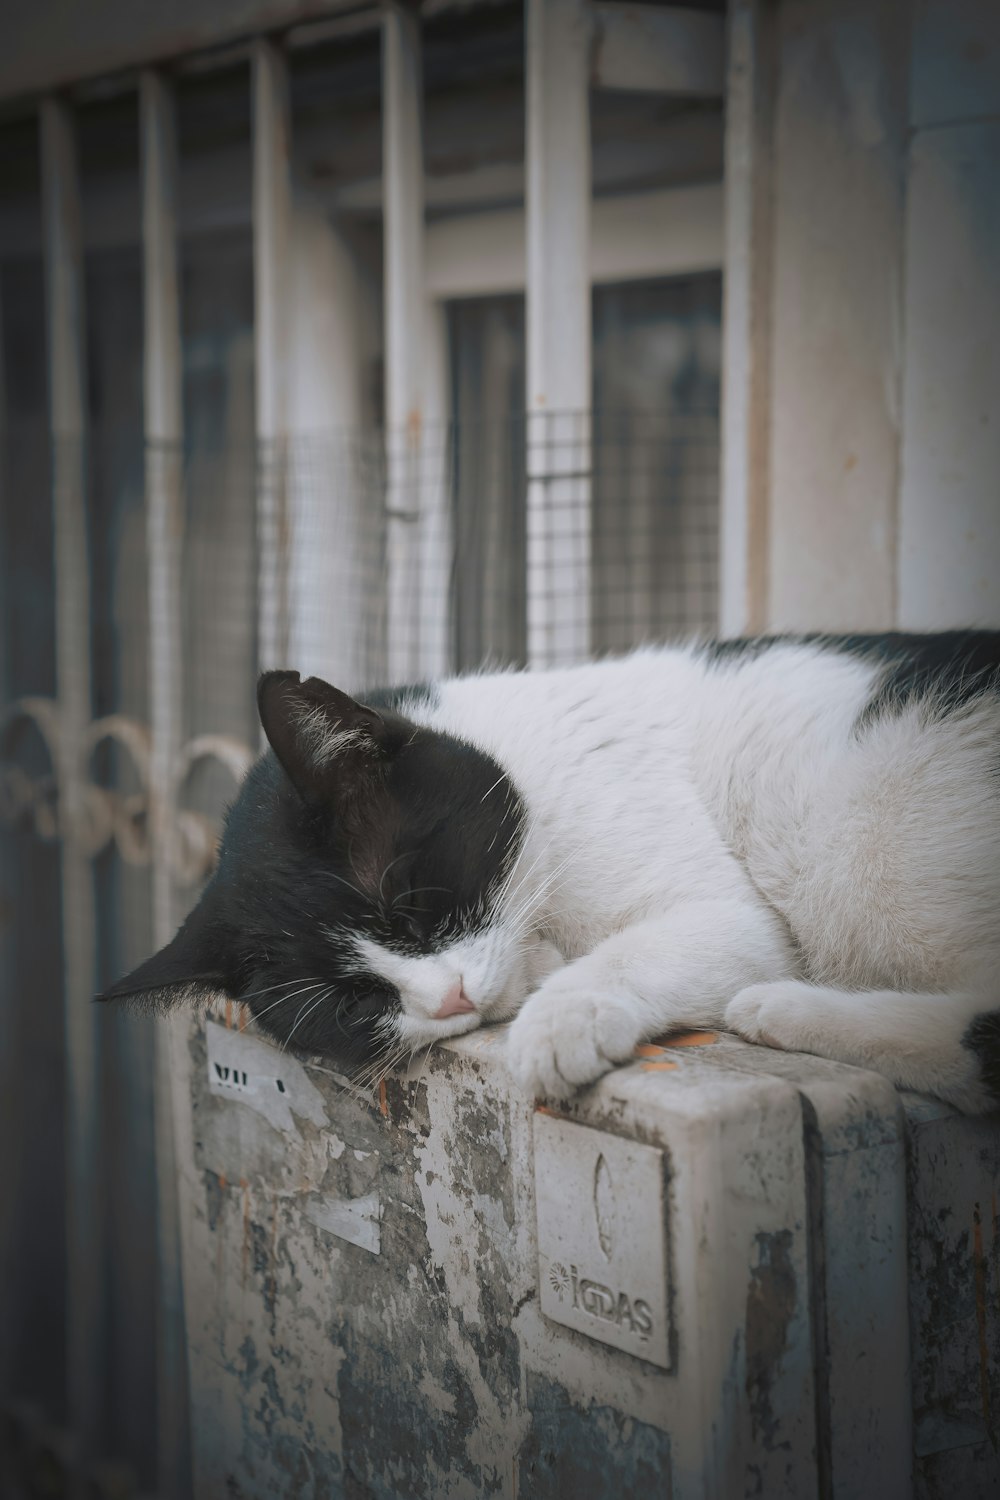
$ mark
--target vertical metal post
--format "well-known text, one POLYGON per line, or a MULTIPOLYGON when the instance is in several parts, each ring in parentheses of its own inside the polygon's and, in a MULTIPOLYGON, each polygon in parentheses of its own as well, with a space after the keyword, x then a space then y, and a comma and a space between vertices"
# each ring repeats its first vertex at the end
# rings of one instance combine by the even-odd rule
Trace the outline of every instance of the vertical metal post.
POLYGON ((591 175, 589 84, 592 19, 586 0, 527 0, 527 150, 526 231, 527 237, 528 649, 532 664, 555 664, 585 658, 590 648, 591 580, 591 292, 589 274, 591 175))
POLYGON ((415 9, 397 0, 389 0, 383 17, 382 74, 385 376, 385 413, 388 468, 388 661, 390 681, 408 681, 418 673, 420 662, 419 542, 421 461, 424 444, 423 360, 426 336, 426 285, 424 265, 424 195, 422 125, 422 77, 420 23, 415 9))
POLYGON ((772 257, 769 178, 771 145, 770 19, 761 0, 733 0, 729 8, 725 156, 725 234, 720 525, 720 631, 728 636, 764 627, 767 611, 768 499, 768 416, 770 349, 770 269, 772 257))
POLYGON ((82 1461, 93 1458, 98 1440, 105 1360, 102 1285, 102 1223, 97 1166, 100 1146, 98 1100, 99 1040, 92 998, 95 984, 94 895, 90 861, 80 842, 83 790, 82 741, 91 713, 89 577, 85 503, 85 383, 82 261, 79 190, 72 114, 66 102, 49 97, 41 105, 41 155, 54 535, 56 678, 60 720, 59 784, 66 1067, 67 1393, 69 1423, 82 1461))
POLYGON ((440 301, 425 300, 425 339, 423 385, 423 408, 425 431, 422 457, 419 580, 420 618, 418 677, 432 681, 452 671, 454 662, 454 643, 452 637, 452 577, 454 530, 452 514, 455 446, 451 430, 448 331, 445 307, 440 301))
POLYGON ((168 85, 154 71, 143 72, 140 87, 142 164, 142 221, 144 268, 144 423, 145 427, 150 628, 150 707, 152 787, 154 797, 153 938, 161 946, 173 935, 176 920, 175 899, 167 841, 172 823, 171 787, 181 735, 181 660, 180 571, 183 518, 181 496, 182 378, 176 215, 176 135, 174 101, 168 85))
MULTIPOLYGON (((19 1152, 7 1149, 0 1160, 0 1360, 0 1400, 7 1401, 13 1396, 14 1356, 13 1342, 14 1310, 19 1297, 12 1271, 15 1264, 14 1228, 19 1212, 19 1152)), ((14 944, 8 940, 0 946, 0 1100, 0 1130, 13 1129, 23 1117, 23 1073, 17 1056, 15 1020, 17 997, 14 981, 15 973, 14 944)), ((5 597, 10 560, 1 550, 10 533, 0 533, 0 705, 6 705, 14 695, 5 670, 8 666, 6 634, 8 627, 5 597)), ((8 473, 5 351, 2 343, 3 303, 0 296, 0 513, 9 516, 9 499, 4 488, 8 473)), ((15 879, 13 841, 5 837, 0 845, 0 878, 6 883, 15 879)))
POLYGON ((265 668, 287 666, 290 550, 287 486, 288 267, 292 201, 290 108, 286 57, 272 41, 262 38, 253 45, 253 228, 255 320, 256 433, 258 447, 257 526, 258 563, 259 665, 265 668))
MULTIPOLYGON (((144 287, 144 415, 149 611, 150 730, 150 809, 152 840, 152 923, 154 943, 160 947, 172 937, 178 917, 169 846, 175 824, 174 788, 182 733, 181 547, 183 534, 182 486, 182 373, 176 214, 177 161, 174 101, 169 87, 156 72, 145 71, 140 81, 144 287)), ((154 1035, 155 1082, 154 1095, 158 1208, 157 1240, 159 1260, 157 1383, 158 1494, 165 1500, 181 1500, 189 1491, 185 1350, 175 1139, 172 1100, 176 1022, 165 1018, 158 1021, 154 1035)))

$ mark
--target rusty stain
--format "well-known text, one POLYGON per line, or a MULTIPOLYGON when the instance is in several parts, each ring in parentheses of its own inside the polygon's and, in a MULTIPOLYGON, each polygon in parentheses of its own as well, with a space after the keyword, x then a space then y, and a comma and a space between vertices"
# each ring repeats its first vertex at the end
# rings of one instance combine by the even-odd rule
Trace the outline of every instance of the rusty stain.
POLYGON ((643 1044, 634 1049, 634 1057, 654 1058, 662 1056, 664 1050, 661 1046, 654 1044, 643 1044))
POLYGON ((225 1025, 228 1029, 232 1029, 233 1025, 233 1005, 231 1000, 227 999, 225 1003, 225 1010, 224 1021, 225 1025))
POLYGON ((845 460, 844 467, 845 472, 850 472, 857 466, 858 460, 857 455, 853 453, 850 453, 845 460))
POLYGON ((990 1402, 989 1377, 989 1360, 986 1336, 986 1265, 983 1249, 980 1205, 976 1201, 973 1212, 973 1257, 975 1292, 975 1305, 979 1359, 981 1400, 985 1425, 992 1447, 997 1450, 997 1435, 993 1427, 990 1402))
POLYGON ((240 1185, 243 1195, 242 1228, 243 1232, 242 1237, 241 1285, 245 1288, 248 1268, 250 1245, 250 1201, 249 1186, 246 1178, 240 1178, 240 1185))
POLYGON ((270 1266, 266 1280, 265 1291, 265 1304, 269 1304, 269 1308, 273 1320, 277 1294, 277 1247, 279 1212, 279 1196, 275 1194, 272 1201, 272 1230, 269 1262, 270 1266))
POLYGON ((385 1078, 379 1080, 379 1108, 381 1113, 384 1118, 388 1118, 388 1109, 386 1087, 385 1078))
POLYGON ((782 1442, 780 1417, 775 1414, 772 1404, 772 1387, 779 1374, 782 1359, 788 1344, 788 1328, 796 1310, 797 1294, 795 1271, 791 1259, 792 1231, 785 1229, 772 1233, 757 1233, 758 1264, 752 1270, 747 1292, 745 1319, 745 1343, 746 1353, 745 1382, 754 1439, 761 1441, 767 1450, 772 1451, 782 1442))
POLYGON ((679 1065, 674 1061, 664 1060, 662 1061, 652 1061, 640 1063, 640 1070, 644 1072, 672 1070, 676 1069, 679 1065))

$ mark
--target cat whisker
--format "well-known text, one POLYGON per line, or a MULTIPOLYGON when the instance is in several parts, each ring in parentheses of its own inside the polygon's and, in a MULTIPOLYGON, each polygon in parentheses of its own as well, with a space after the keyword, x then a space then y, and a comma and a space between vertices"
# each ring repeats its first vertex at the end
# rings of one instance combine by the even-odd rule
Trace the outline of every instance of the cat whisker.
MULTIPOLYGON (((453 894, 452 888, 448 888, 437 886, 425 886, 423 887, 413 888, 402 894, 413 895, 428 892, 442 892, 448 894, 453 894)), ((400 902, 401 897, 397 897, 391 904, 393 908, 400 902)))
POLYGON ((520 904, 505 912, 504 919, 513 926, 521 926, 523 930, 531 919, 551 896, 566 883, 568 868, 580 851, 577 849, 563 859, 555 869, 539 886, 535 891, 526 893, 520 904))
POLYGON ((325 990, 314 1000, 310 1002, 303 1002, 303 1007, 300 1007, 300 1012, 288 1036, 283 1043, 280 1050, 286 1050, 291 1041, 294 1034, 301 1022, 314 1012, 332 992, 332 986, 327 986, 325 990), (303 1016, 302 1010, 308 1006, 303 1016))
MULTIPOLYGON (((289 994, 283 995, 259 1012, 253 1013, 253 1019, 256 1021, 284 1002, 292 1000, 302 994, 320 987, 326 982, 318 979, 289 994)), ((295 980, 288 983, 295 983, 295 980)))
POLYGON ((355 893, 365 901, 369 901, 369 896, 356 885, 333 872, 334 871, 324 870, 319 873, 323 876, 337 881, 355 893))
POLYGON ((384 883, 385 879, 393 867, 404 859, 406 859, 418 851, 412 850, 403 853, 395 857, 383 870, 379 883, 378 892, 379 900, 384 901, 384 883))
POLYGON ((272 985, 243 994, 237 998, 242 1002, 261 995, 272 992, 276 989, 289 986, 298 981, 295 979, 278 982, 272 985))

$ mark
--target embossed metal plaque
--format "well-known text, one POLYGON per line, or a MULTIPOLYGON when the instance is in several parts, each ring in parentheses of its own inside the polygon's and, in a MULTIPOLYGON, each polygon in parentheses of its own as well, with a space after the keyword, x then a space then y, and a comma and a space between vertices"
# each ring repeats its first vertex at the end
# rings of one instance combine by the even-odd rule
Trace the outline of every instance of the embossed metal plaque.
POLYGON ((546 1317, 665 1369, 670 1369, 663 1154, 659 1149, 536 1112, 534 1126, 540 1305, 546 1317))

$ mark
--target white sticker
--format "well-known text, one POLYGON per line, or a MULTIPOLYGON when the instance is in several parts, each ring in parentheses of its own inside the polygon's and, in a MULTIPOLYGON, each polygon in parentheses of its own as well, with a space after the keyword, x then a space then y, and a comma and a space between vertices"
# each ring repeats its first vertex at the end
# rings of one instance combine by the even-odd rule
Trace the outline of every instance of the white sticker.
POLYGON ((373 1192, 355 1199, 337 1199, 329 1197, 309 1200, 304 1204, 304 1213, 316 1226, 350 1243, 376 1254, 380 1254, 380 1226, 381 1206, 379 1193, 373 1192))
POLYGON ((212 1094, 236 1099, 263 1115, 276 1130, 301 1138, 293 1115, 306 1119, 318 1126, 327 1125, 328 1118, 322 1095, 309 1079, 303 1066, 295 1058, 255 1037, 208 1021, 206 1027, 209 1090, 212 1094))

